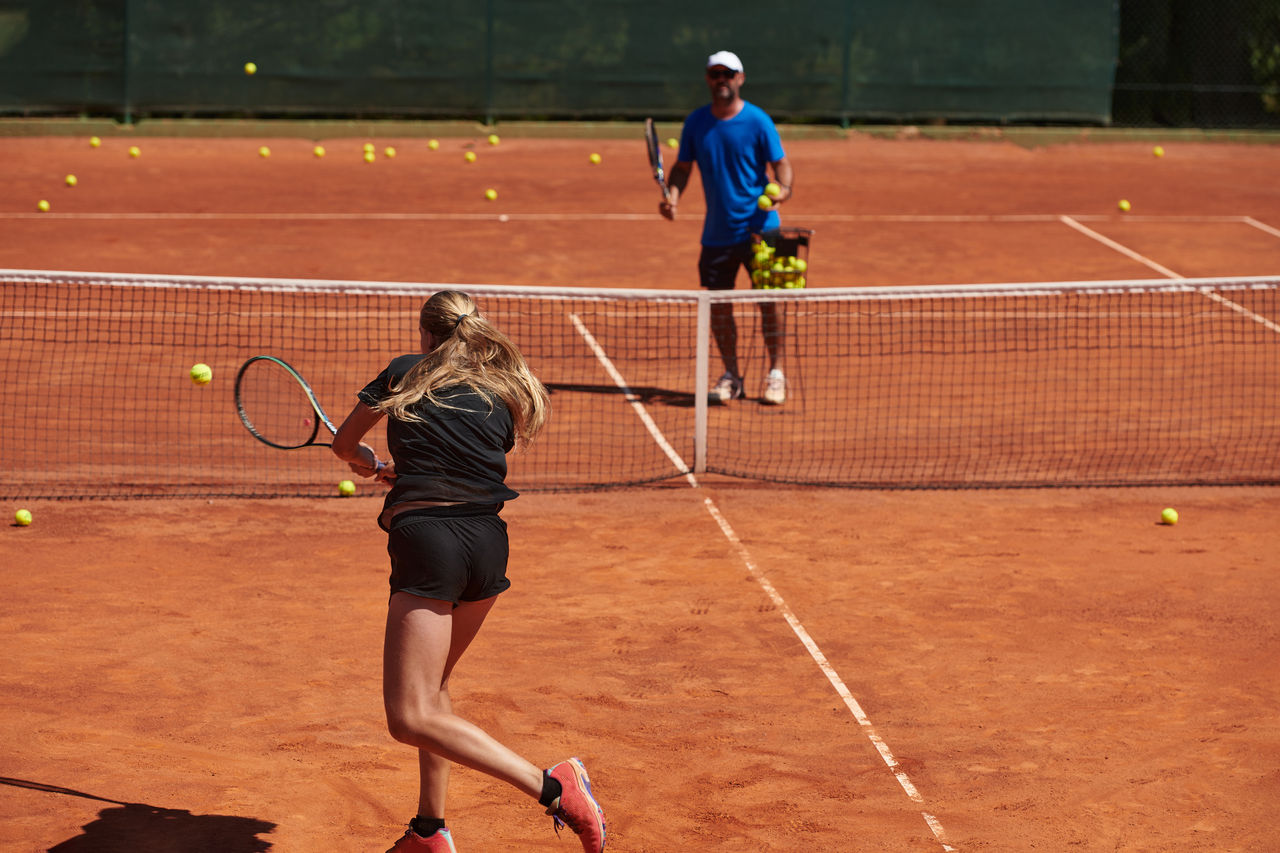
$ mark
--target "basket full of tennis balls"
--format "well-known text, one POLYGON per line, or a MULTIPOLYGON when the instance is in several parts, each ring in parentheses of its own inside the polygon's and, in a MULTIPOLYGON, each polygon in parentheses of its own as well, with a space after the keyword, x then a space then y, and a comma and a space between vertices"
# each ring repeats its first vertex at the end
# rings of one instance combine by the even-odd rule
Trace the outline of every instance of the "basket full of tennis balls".
POLYGON ((753 289, 803 289, 807 284, 809 248, 813 230, 804 228, 780 228, 752 236, 752 255, 749 264, 752 285, 753 289))

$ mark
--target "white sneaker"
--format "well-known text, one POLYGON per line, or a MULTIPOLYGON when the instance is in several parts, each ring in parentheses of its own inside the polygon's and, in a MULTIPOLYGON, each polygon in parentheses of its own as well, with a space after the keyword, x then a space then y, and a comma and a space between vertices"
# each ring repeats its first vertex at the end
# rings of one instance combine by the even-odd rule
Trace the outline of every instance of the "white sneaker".
POLYGON ((742 379, 729 372, 725 372, 711 389, 708 396, 709 402, 716 403, 725 403, 731 400, 743 397, 744 393, 742 379))
POLYGON ((772 369, 767 376, 762 396, 763 402, 772 405, 782 405, 786 399, 786 381, 782 372, 777 369, 772 369))

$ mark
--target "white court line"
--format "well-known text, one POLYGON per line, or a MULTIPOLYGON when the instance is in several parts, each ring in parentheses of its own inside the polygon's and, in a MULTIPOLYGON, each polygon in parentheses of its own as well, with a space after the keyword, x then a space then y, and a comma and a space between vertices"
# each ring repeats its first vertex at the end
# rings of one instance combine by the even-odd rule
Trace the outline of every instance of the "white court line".
POLYGON ((574 325, 615 383, 660 448, 675 466, 677 471, 686 476, 694 488, 698 486, 690 469, 664 435, 653 420, 638 396, 634 394, 625 380, 577 314, 569 313, 569 317, 574 325))
POLYGON ((1063 215, 1059 219, 1065 224, 1124 255, 1143 264, 1165 276, 1174 279, 1180 279, 1184 277, 1135 251, 1081 224, 1071 217, 1063 215))
POLYGON ((1245 216, 1242 220, 1249 225, 1276 237, 1280 237, 1280 229, 1276 229, 1249 216, 1245 216))
MULTIPOLYGON (((1086 227, 1075 221, 1071 217, 1063 216, 1061 221, 1084 234, 1172 279, 1183 280, 1186 278, 1131 249, 1086 227)), ((1235 312, 1262 325, 1269 330, 1280 333, 1280 325, 1219 294, 1206 290, 1199 290, 1202 295, 1225 306, 1235 312)), ((1266 226, 1262 226, 1264 230, 1273 230, 1266 226)), ((1261 225, 1252 220, 1252 224, 1261 225)), ((1276 231, 1277 236, 1280 236, 1280 231, 1276 231)))
MULTIPOLYGON (((807 630, 765 574, 758 567, 749 551, 711 498, 703 497, 704 505, 757 583, 761 586, 860 725, 864 734, 872 743, 907 795, 914 803, 922 804, 924 799, 896 760, 888 746, 880 736, 858 702, 807 630)), ((693 488, 698 488, 697 479, 648 414, 643 404, 631 391, 625 379, 577 315, 570 313, 569 317, 590 348, 641 419, 652 436, 693 488)), ((944 828, 935 816, 926 812, 920 813, 944 851, 956 851, 948 842, 944 828)))
MULTIPOLYGON (((501 212, 485 213, 416 211, 412 212, 348 211, 314 212, 197 212, 162 211, 140 212, 11 212, 0 212, 0 219, 43 220, 106 220, 301 221, 446 221, 505 222, 616 221, 623 222, 646 221, 661 222, 661 218, 652 213, 564 212, 501 212)), ((801 216, 804 222, 933 224, 942 223, 1037 223, 1062 221, 1064 215, 1048 213, 1006 214, 830 214, 812 213, 801 216)), ((1147 222, 1246 223, 1279 237, 1280 232, 1247 216, 1231 215, 1124 215, 1124 221, 1147 222)), ((1116 214, 1075 214, 1066 216, 1075 221, 1111 221, 1118 218, 1116 214)))

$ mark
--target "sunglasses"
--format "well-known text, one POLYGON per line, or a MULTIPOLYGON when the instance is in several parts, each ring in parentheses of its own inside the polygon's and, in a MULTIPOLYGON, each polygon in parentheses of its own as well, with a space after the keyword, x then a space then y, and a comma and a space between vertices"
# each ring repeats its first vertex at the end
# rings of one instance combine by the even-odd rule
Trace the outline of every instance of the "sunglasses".
POLYGON ((731 79, 738 73, 730 69, 712 69, 707 71, 708 78, 713 80, 726 79, 731 79))

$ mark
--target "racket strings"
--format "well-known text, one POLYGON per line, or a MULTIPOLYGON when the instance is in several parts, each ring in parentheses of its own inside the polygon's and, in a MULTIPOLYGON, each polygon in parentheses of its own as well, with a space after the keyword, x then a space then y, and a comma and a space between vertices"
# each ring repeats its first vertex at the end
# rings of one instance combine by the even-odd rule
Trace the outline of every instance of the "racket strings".
POLYGON ((271 444, 282 447, 301 447, 315 440, 319 425, 316 413, 305 391, 294 376, 273 361, 261 360, 250 363, 242 374, 237 391, 237 403, 245 423, 254 434, 271 444))

